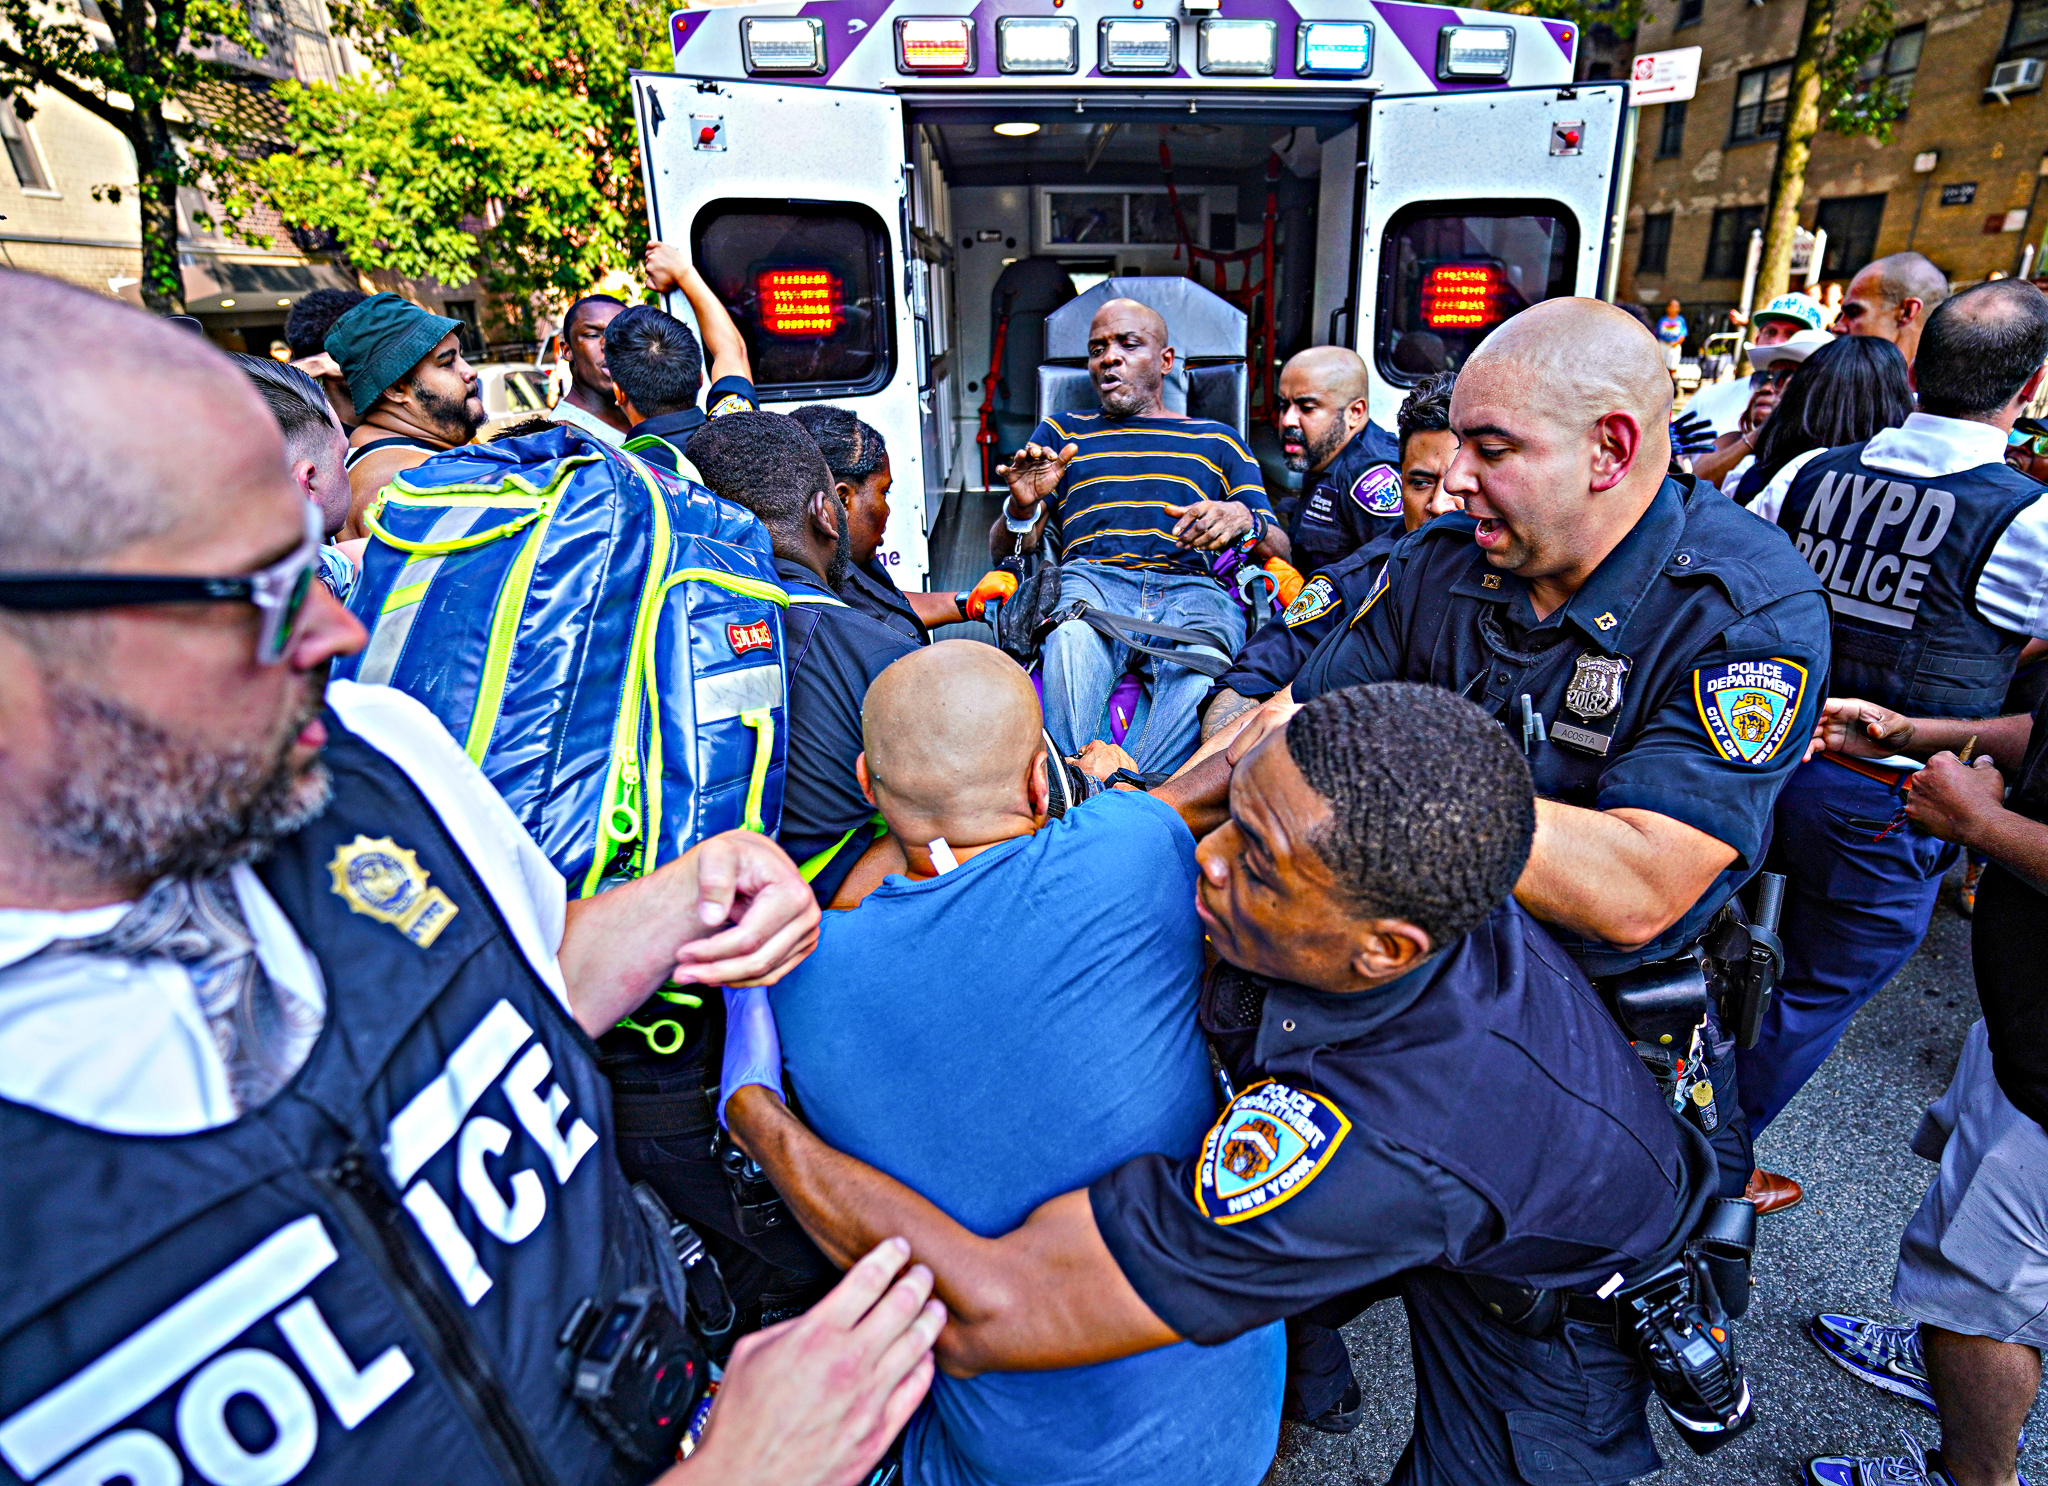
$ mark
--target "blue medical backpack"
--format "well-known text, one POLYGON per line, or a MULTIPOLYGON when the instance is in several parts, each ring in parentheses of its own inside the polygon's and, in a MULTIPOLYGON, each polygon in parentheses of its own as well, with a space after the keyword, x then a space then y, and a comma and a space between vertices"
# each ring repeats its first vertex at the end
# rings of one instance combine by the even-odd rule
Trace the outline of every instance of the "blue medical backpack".
POLYGON ((773 834, 779 825, 787 744, 783 612, 789 600, 776 580, 768 533, 751 513, 628 453, 562 427, 533 436, 448 450, 397 476, 363 518, 371 538, 349 604, 371 633, 365 650, 336 664, 335 674, 406 691, 430 708, 493 784, 579 897, 664 864, 709 835, 741 826, 773 834))

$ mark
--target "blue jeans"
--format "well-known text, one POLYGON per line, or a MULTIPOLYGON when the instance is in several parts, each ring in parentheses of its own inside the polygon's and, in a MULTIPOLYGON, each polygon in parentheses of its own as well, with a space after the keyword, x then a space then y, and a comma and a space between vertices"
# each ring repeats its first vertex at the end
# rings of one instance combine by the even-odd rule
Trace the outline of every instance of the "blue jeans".
MULTIPOLYGON (((1096 608, 1153 622, 1192 629, 1209 637, 1226 656, 1235 656, 1246 638, 1243 611, 1236 597, 1207 576, 1127 569, 1077 560, 1061 568, 1061 603, 1080 598, 1096 608)), ((1132 653, 1127 646, 1111 642, 1081 621, 1068 621, 1048 635, 1041 653, 1046 728, 1063 753, 1071 756, 1092 740, 1109 737, 1108 701, 1132 653)), ((1153 657, 1142 657, 1148 693, 1131 722, 1123 745, 1143 773, 1177 769, 1192 753, 1198 741, 1197 709, 1213 683, 1201 672, 1153 657)))

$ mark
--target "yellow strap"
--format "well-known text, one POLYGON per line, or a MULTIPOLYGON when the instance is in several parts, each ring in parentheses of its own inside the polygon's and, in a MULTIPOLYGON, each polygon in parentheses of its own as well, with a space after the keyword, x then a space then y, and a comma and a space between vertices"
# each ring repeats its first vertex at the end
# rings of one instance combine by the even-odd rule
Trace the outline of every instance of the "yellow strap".
POLYGON ((808 859, 798 867, 801 875, 806 882, 812 882, 849 842, 854 834, 867 825, 876 827, 877 839, 887 833, 887 824, 878 810, 870 821, 852 827, 832 846, 808 859))
POLYGON ((744 829, 765 834, 765 820, 762 809, 775 735, 772 708, 744 709, 739 715, 742 723, 757 733, 756 750, 744 810, 742 825, 744 829))
POLYGON ((415 542, 395 536, 380 523, 374 510, 365 512, 363 522, 367 531, 378 540, 398 550, 417 556, 438 556, 481 547, 519 532, 543 516, 546 510, 537 508, 526 512, 515 520, 483 532, 436 542, 415 542))

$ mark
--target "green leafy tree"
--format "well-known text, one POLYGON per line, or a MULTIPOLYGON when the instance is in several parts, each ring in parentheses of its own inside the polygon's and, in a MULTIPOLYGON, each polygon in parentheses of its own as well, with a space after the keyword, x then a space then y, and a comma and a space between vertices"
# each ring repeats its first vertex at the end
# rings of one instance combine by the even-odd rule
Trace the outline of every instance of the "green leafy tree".
POLYGON ((646 238, 629 71, 666 64, 667 5, 650 0, 371 0, 349 17, 351 37, 372 63, 375 75, 328 84, 282 84, 272 94, 282 109, 285 149, 223 168, 233 207, 266 200, 287 222, 330 230, 356 266, 460 283, 477 274, 490 288, 524 297, 575 291, 635 259, 646 238))
POLYGON ((1606 39, 1632 37, 1641 24, 1656 18, 1644 0, 1507 0, 1507 3, 1484 4, 1480 7, 1509 14, 1530 15, 1575 23, 1581 33, 1581 45, 1590 38, 1586 33, 1597 31, 1608 33, 1606 39))
POLYGON ((1760 304, 1789 290, 1792 253, 1813 139, 1822 129, 1846 136, 1866 136, 1889 143, 1894 122, 1904 113, 1907 99, 1893 91, 1882 78, 1871 80, 1860 75, 1865 63, 1880 53, 1897 28, 1891 0, 1867 0, 1845 21, 1835 0, 1807 0, 1792 68, 1787 114, 1774 164, 1755 299, 1760 304))
MULTIPOLYGON (((76 4, 36 0, 0 0, 0 99, 10 94, 18 118, 33 117, 32 88, 48 88, 120 131, 132 148, 138 169, 137 195, 143 255, 141 291, 145 304, 161 314, 183 311, 183 292, 178 250, 177 197, 180 186, 199 185, 210 155, 239 149, 255 121, 248 92, 234 85, 241 63, 265 51, 241 5, 220 0, 100 0, 91 13, 109 35, 101 36, 76 4)), ((124 191, 118 183, 94 186, 94 198, 121 201, 124 191)))

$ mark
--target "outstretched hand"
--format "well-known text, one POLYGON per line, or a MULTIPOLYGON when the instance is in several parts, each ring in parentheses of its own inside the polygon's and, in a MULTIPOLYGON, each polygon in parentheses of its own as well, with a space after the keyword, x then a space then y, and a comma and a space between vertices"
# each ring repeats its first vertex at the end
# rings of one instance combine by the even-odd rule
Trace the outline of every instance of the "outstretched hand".
POLYGON ((1881 758, 1905 752, 1916 732, 1910 718, 1859 698, 1827 698, 1806 753, 1808 761, 1823 751, 1858 757, 1881 758))
POLYGON ((1008 484, 1011 500, 1018 511, 1028 511, 1056 492, 1069 464, 1078 454, 1078 445, 1071 442, 1057 450, 1031 442, 1015 454, 1008 464, 997 466, 997 472, 1008 484))

